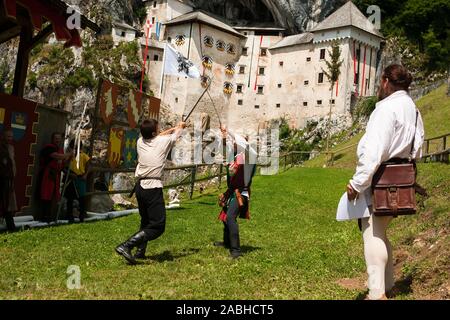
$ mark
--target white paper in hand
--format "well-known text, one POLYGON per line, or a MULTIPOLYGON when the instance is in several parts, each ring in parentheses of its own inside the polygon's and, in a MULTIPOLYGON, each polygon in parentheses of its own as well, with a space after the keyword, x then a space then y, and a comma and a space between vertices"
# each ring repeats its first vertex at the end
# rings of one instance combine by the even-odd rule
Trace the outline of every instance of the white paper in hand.
POLYGON ((364 195, 364 192, 359 194, 356 201, 350 201, 349 202, 346 191, 340 199, 339 204, 337 209, 336 220, 338 221, 342 221, 354 219, 364 218, 370 216, 370 212, 364 195))

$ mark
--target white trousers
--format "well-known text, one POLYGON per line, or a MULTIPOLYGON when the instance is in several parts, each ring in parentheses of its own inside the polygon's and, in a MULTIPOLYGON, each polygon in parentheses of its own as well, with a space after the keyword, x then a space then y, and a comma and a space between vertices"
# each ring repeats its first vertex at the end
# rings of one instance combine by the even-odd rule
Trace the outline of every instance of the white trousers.
POLYGON ((389 216, 376 216, 372 214, 370 217, 362 219, 362 228, 364 244, 364 252, 367 269, 368 277, 369 299, 380 299, 385 292, 393 288, 394 284, 393 264, 392 251, 391 245, 386 235, 387 228, 393 217, 389 216))

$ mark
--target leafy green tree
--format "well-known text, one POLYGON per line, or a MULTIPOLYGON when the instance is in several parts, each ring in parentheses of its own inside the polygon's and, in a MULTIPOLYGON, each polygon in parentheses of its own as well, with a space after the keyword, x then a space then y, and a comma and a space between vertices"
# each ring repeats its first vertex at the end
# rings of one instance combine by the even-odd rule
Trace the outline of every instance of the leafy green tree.
POLYGON ((335 40, 331 46, 331 51, 329 51, 330 60, 325 61, 327 68, 327 70, 322 69, 325 75, 330 83, 330 91, 331 95, 329 103, 330 107, 329 108, 329 113, 327 135, 327 139, 326 146, 327 152, 329 147, 329 135, 331 119, 332 107, 331 101, 333 97, 333 92, 334 86, 338 80, 341 72, 340 69, 343 63, 343 60, 341 60, 341 50, 339 46, 339 42, 335 40))

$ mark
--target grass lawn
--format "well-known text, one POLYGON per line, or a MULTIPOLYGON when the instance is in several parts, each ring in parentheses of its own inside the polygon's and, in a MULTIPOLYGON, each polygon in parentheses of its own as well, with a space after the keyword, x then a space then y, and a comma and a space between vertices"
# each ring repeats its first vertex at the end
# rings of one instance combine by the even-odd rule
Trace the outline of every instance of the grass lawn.
POLYGON ((252 220, 240 220, 241 242, 244 255, 237 261, 230 260, 225 249, 213 247, 212 242, 221 239, 223 225, 217 219, 216 194, 208 194, 191 201, 185 201, 181 210, 168 211, 166 234, 150 244, 148 250, 149 259, 136 266, 127 265, 114 251, 115 246, 137 230, 139 221, 138 214, 109 221, 72 225, 0 235, 0 298, 5 299, 353 299, 361 294, 361 290, 347 290, 334 283, 338 279, 355 276, 364 272, 361 237, 356 222, 341 223, 335 222, 335 208, 351 172, 343 169, 294 168, 277 176, 255 177, 251 206, 252 220), (81 290, 67 290, 66 283, 68 276, 66 272, 69 265, 78 265, 81 270, 81 290))

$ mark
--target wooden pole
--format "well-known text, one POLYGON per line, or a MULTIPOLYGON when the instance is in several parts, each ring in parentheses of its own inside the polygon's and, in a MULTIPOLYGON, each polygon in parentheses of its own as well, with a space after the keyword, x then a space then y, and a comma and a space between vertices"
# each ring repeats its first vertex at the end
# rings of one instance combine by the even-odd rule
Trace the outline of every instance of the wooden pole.
POLYGON ((27 74, 29 63, 29 55, 31 47, 33 31, 31 26, 25 25, 22 28, 20 35, 20 41, 17 56, 17 58, 14 79, 12 93, 12 95, 19 97, 23 97, 26 82, 27 74))
POLYGON ((192 169, 191 174, 191 178, 190 199, 192 199, 194 190, 195 182, 196 173, 197 169, 197 166, 194 166, 192 169))
POLYGON ((223 164, 220 164, 219 169, 219 175, 218 186, 220 189, 222 177, 223 168, 223 164))

